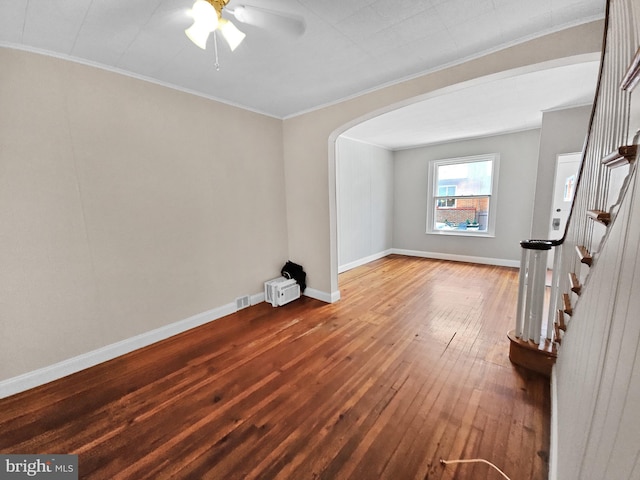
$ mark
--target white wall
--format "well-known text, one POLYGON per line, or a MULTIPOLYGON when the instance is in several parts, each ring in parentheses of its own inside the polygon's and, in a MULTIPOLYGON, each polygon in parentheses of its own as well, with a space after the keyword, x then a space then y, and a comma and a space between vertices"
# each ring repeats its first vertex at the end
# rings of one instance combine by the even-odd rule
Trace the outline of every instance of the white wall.
MULTIPOLYGON (((559 350, 554 370, 557 413, 553 418, 552 431, 558 434, 552 437, 550 478, 560 480, 598 480, 602 479, 635 480, 640 478, 640 183, 637 172, 640 159, 637 155, 630 168, 626 194, 621 196, 621 204, 614 207, 615 215, 583 286, 579 299, 574 300, 574 308, 559 350)), ((625 74, 640 40, 640 4, 634 0, 610 3, 611 29, 607 36, 614 39, 619 47, 610 49, 611 60, 605 68, 611 75, 612 66, 622 62, 621 74, 625 74)), ((628 115, 622 111, 618 119, 610 109, 605 119, 611 119, 612 128, 604 133, 596 127, 592 145, 593 151, 607 153, 617 146, 638 144, 640 139, 640 90, 637 85, 632 91, 628 115)), ((620 85, 609 76, 609 81, 603 81, 602 97, 616 98, 610 93, 620 85)), ((611 172, 612 178, 623 175, 627 167, 620 167, 611 172)), ((625 96, 621 94, 619 106, 625 105, 625 96)))
POLYGON ((528 237, 532 215, 539 142, 539 129, 511 134, 412 149, 395 152, 394 249, 463 256, 500 264, 517 265, 521 255, 519 242, 528 237), (500 156, 499 180, 497 199, 495 238, 426 234, 427 192, 429 160, 453 158, 497 152, 500 156))
POLYGON ((548 225, 556 159, 558 153, 581 150, 589 118, 591 106, 582 106, 543 113, 542 129, 510 135, 410 149, 393 153, 379 147, 340 137, 336 143, 338 218, 338 246, 339 272, 379 257, 382 252, 389 250, 435 257, 468 260, 517 266, 520 258, 519 241, 529 238, 547 238, 547 232, 532 234, 530 228, 537 222, 548 225), (429 160, 475 155, 482 153, 501 153, 498 222, 495 239, 432 235, 425 234, 427 168, 429 160), (393 229, 375 231, 376 224, 380 227, 387 221, 393 222, 393 229), (392 212, 383 212, 382 207, 396 204, 392 212), (388 186, 383 183, 383 178, 394 179, 399 179, 388 186), (390 174, 384 171, 392 165, 390 174), (390 192, 394 198, 386 197, 390 192))
POLYGON ((392 246, 393 222, 393 153, 383 148, 341 137, 336 144, 337 186, 338 228, 338 255, 340 270, 343 271, 358 265, 389 250, 392 246))
POLYGON ((591 112, 591 105, 573 108, 544 112, 541 133, 535 199, 535 206, 530 238, 547 238, 550 226, 553 192, 557 155, 567 153, 582 152, 591 112))
POLYGON ((262 292, 264 280, 275 277, 288 257, 281 121, 106 71, 32 53, 0 48, 0 325, 0 380, 14 377, 168 325, 234 302, 237 296, 262 292))
POLYGON ((557 470, 552 478, 565 480, 602 479, 637 480, 640 476, 640 330, 640 205, 640 186, 636 170, 627 196, 610 229, 608 237, 592 268, 563 338, 555 368, 557 383, 557 470))

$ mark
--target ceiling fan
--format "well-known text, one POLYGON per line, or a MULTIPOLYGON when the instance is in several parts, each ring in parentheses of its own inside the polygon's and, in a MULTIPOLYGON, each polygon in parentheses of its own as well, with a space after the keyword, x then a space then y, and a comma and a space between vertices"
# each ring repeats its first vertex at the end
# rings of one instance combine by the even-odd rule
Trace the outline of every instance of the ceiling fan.
POLYGON ((243 41, 246 35, 241 31, 229 20, 221 15, 223 10, 232 15, 237 21, 245 24, 282 32, 291 35, 297 36, 304 33, 306 26, 304 20, 298 16, 247 5, 239 5, 232 9, 226 8, 230 0, 196 0, 191 10, 191 14, 194 20, 193 24, 184 31, 187 37, 200 48, 206 49, 208 37, 212 32, 219 31, 225 39, 232 51, 243 41))

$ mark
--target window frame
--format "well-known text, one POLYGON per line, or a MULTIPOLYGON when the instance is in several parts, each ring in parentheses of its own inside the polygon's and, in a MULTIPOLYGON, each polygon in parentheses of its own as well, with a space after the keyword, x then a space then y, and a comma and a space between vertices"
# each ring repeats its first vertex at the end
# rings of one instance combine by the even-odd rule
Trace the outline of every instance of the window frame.
MULTIPOLYGON (((440 159, 430 160, 428 168, 427 191, 427 197, 426 234, 481 237, 495 237, 495 233, 497 210, 498 186, 500 155, 496 153, 440 159), (435 218, 436 206, 438 202, 443 197, 437 195, 438 191, 437 178, 437 171, 438 167, 445 165, 480 162, 485 162, 492 161, 492 170, 491 193, 488 195, 456 195, 448 197, 455 200, 459 199, 482 198, 488 197, 489 201, 488 220, 487 229, 483 231, 471 230, 449 230, 437 229, 435 225, 435 218)), ((453 209, 454 207, 440 207, 453 209)))

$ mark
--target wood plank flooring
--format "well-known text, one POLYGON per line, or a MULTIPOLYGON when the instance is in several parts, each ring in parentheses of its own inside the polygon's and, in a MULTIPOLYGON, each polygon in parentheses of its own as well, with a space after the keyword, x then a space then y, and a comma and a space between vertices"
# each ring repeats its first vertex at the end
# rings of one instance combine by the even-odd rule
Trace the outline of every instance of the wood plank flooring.
POLYGON ((341 302, 329 305, 306 297, 279 308, 262 303, 162 342, 41 387, 0 400, 0 453, 77 453, 81 478, 92 479, 439 479, 500 479, 499 473, 482 464, 441 466, 439 459, 483 458, 494 463, 513 479, 547 479, 550 405, 548 380, 510 365, 507 336, 515 314, 518 278, 516 269, 441 261, 393 255, 340 275, 341 302))

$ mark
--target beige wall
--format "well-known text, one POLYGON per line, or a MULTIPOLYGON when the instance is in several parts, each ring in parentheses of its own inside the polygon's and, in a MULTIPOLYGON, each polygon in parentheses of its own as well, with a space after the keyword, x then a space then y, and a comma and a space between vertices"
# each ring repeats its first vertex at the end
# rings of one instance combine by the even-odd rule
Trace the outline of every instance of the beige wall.
POLYGON ((456 84, 599 50, 602 21, 548 36, 303 115, 281 121, 113 73, 57 59, 9 49, 0 50, 0 381, 91 351, 232 302, 236 296, 261 292, 263 281, 275 275, 286 258, 302 264, 308 273, 309 292, 337 299, 337 271, 334 143, 338 134, 357 122, 456 84))
POLYGON ((510 71, 528 68, 532 65, 548 62, 561 62, 568 57, 591 54, 600 51, 603 27, 601 20, 543 37, 471 61, 429 74, 302 115, 284 121, 284 155, 286 175, 288 233, 290 256, 305 266, 308 273, 309 286, 338 298, 336 241, 334 144, 336 136, 360 121, 424 97, 455 84, 473 81, 488 75, 508 75, 510 71))
POLYGON ((287 257, 287 246, 281 121, 117 74, 45 56, 0 47, 0 325, 0 380, 10 378, 193 316, 232 302, 238 296, 262 292, 262 281, 275 277, 287 257))

